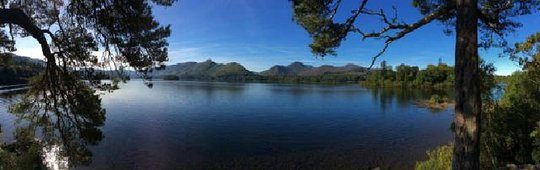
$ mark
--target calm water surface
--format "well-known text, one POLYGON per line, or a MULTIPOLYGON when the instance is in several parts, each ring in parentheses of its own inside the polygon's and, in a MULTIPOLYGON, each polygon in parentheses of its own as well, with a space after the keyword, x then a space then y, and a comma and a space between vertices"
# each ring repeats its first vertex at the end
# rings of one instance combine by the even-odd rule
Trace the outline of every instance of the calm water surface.
MULTIPOLYGON (((93 160, 89 167, 76 167, 82 169, 226 169, 237 168, 252 169, 263 168, 286 169, 363 169, 377 167, 399 169, 412 169, 415 161, 425 159, 425 150, 450 142, 452 137, 449 127, 452 117, 452 110, 436 111, 415 107, 414 100, 429 98, 431 94, 438 93, 444 96, 445 92, 431 92, 412 89, 392 89, 380 90, 368 89, 355 85, 291 85, 273 84, 166 81, 156 82, 153 88, 148 88, 140 81, 132 81, 122 85, 120 90, 102 96, 103 107, 107 110, 105 126, 101 128, 105 137, 99 145, 91 147, 93 154, 93 160)), ((4 132, 13 125, 13 117, 6 113, 5 105, 10 101, 5 97, 0 102, 0 120, 4 132)), ((10 138, 9 134, 4 133, 4 138, 10 138)))

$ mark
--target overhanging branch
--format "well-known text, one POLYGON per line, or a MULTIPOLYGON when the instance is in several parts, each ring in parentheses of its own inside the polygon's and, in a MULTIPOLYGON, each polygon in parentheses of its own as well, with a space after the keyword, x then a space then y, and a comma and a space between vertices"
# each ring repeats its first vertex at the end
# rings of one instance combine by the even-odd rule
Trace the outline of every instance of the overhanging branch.
POLYGON ((497 35, 502 36, 503 34, 501 31, 502 27, 504 27, 497 17, 497 15, 491 15, 486 11, 484 11, 478 10, 477 13, 478 16, 480 21, 485 24, 488 28, 494 31, 497 35))
POLYGON ((43 54, 47 60, 48 64, 55 64, 55 60, 54 56, 46 39, 44 31, 34 24, 31 18, 27 15, 20 9, 0 9, 0 24, 13 24, 17 25, 22 28, 38 41, 41 47, 43 54))
POLYGON ((421 27, 439 18, 441 18, 450 13, 451 9, 453 9, 453 5, 443 5, 438 8, 431 13, 411 24, 401 23, 397 22, 396 15, 390 20, 384 12, 383 10, 377 11, 367 10, 363 10, 361 13, 368 15, 376 16, 380 17, 386 26, 377 32, 365 33, 358 29, 354 30, 362 35, 363 40, 370 38, 384 39, 385 43, 384 47, 374 56, 369 69, 373 66, 377 58, 381 56, 386 50, 390 44, 399 39, 402 38, 408 34, 421 27), (394 34, 388 35, 391 32, 395 32, 394 34))

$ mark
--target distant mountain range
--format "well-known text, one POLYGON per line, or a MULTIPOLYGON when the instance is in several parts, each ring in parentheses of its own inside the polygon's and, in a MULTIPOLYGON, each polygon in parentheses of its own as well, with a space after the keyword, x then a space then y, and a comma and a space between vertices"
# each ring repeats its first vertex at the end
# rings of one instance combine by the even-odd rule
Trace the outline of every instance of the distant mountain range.
POLYGON ((180 63, 173 65, 167 66, 164 70, 160 70, 154 71, 153 76, 158 78, 163 77, 169 75, 173 75, 177 76, 181 79, 210 79, 217 78, 234 77, 251 76, 256 75, 256 73, 249 71, 244 67, 238 63, 233 62, 225 64, 217 63, 210 60, 206 60, 208 61, 198 63, 196 62, 190 62, 180 63))
MULTIPOLYGON (((365 78, 367 68, 352 64, 348 64, 344 66, 337 66, 325 65, 316 67, 298 62, 294 62, 286 66, 278 65, 273 66, 267 70, 260 72, 256 72, 248 70, 240 64, 235 62, 227 63, 217 63, 211 60, 201 62, 188 62, 171 65, 166 66, 164 70, 154 70, 151 74, 153 78, 161 79, 200 80, 222 81, 257 82, 276 82, 299 83, 309 83, 313 82, 320 83, 326 82, 331 83, 354 82, 365 78)), ((2 78, 0 84, 24 83, 26 79, 36 74, 44 68, 44 61, 27 57, 13 55, 10 59, 12 66, 7 67, 6 63, 0 63, 0 77, 2 78)), ((132 78, 139 78, 135 71, 126 70, 126 75, 132 78)), ((103 75, 110 75, 117 74, 110 71, 103 71, 103 75)))
POLYGON ((12 55, 11 59, 12 61, 13 62, 17 64, 28 64, 28 63, 40 65, 44 65, 46 63, 43 60, 37 59, 32 58, 23 56, 16 55, 12 55))
POLYGON ((287 66, 276 65, 262 72, 256 72, 250 71, 240 64, 234 62, 225 64, 221 63, 217 63, 211 60, 208 60, 203 62, 186 62, 168 66, 163 70, 159 70, 152 73, 153 77, 160 79, 161 78, 175 76, 179 79, 186 80, 214 80, 237 81, 269 81, 273 82, 278 81, 296 81, 300 82, 325 81, 350 81, 360 79, 366 74, 367 70, 366 68, 352 64, 348 64, 344 66, 337 66, 325 65, 317 67, 306 65, 300 62, 294 62, 287 66), (287 77, 286 79, 282 77, 287 77))
POLYGON ((319 67, 315 67, 308 65, 306 65, 300 62, 294 62, 287 66, 276 65, 272 67, 268 70, 260 72, 260 75, 267 76, 316 76, 334 74, 339 74, 354 73, 361 74, 365 73, 368 69, 352 64, 348 64, 344 66, 340 67, 333 66, 329 65, 324 65, 319 67))
POLYGON ((265 76, 317 76, 333 74, 364 74, 367 70, 366 68, 352 64, 348 64, 340 67, 336 66, 326 65, 315 67, 310 65, 306 65, 300 62, 294 62, 287 66, 276 65, 267 70, 260 72, 256 72, 250 71, 240 64, 235 62, 225 64, 221 63, 217 63, 211 60, 208 60, 203 62, 186 62, 168 66, 163 70, 155 71, 153 74, 154 77, 161 77, 167 75, 175 75, 181 78, 206 77, 238 76, 252 76, 256 75, 265 76))

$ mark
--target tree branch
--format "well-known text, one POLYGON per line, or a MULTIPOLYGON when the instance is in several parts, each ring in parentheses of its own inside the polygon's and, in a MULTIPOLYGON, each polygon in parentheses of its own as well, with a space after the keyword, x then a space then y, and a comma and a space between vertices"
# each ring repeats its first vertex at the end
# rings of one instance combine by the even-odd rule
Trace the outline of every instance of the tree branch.
POLYGON ((17 25, 22 28, 38 41, 41 46, 42 52, 46 58, 48 64, 55 64, 55 60, 54 56, 51 51, 50 47, 45 36, 44 31, 34 24, 31 18, 27 15, 20 9, 0 9, 0 24, 13 24, 17 25))
POLYGON ((346 24, 347 31, 348 30, 352 30, 350 29, 354 26, 353 25, 360 13, 362 13, 362 10, 363 12, 366 4, 367 4, 368 0, 363 0, 360 6, 354 11, 353 10, 353 15, 347 19, 346 24))
POLYGON ((339 8, 341 4, 341 1, 343 0, 337 0, 336 4, 335 5, 331 11, 330 12, 330 17, 328 18, 333 19, 339 8))
POLYGON ((479 18, 479 20, 495 32, 497 35, 502 36, 503 33, 500 31, 503 26, 496 17, 490 17, 493 15, 490 15, 487 11, 477 10, 477 14, 479 18))
POLYGON ((376 16, 381 17, 381 19, 387 26, 383 28, 378 32, 365 33, 360 30, 355 30, 362 35, 362 39, 364 40, 368 38, 381 38, 385 39, 385 44, 382 50, 374 56, 369 69, 373 66, 377 58, 381 56, 386 50, 391 43, 401 38, 419 28, 431 22, 448 14, 454 6, 448 5, 442 5, 430 14, 419 20, 414 23, 410 24, 399 23, 396 21, 396 17, 393 17, 391 21, 388 18, 382 9, 378 12, 369 10, 362 11, 363 14, 376 16), (392 35, 386 35, 390 31, 396 31, 396 33, 392 35))
POLYGON ((381 51, 374 56, 369 67, 368 66, 368 70, 372 68, 374 65, 378 57, 379 57, 386 51, 390 44, 391 43, 385 43, 384 47, 381 50, 381 51))

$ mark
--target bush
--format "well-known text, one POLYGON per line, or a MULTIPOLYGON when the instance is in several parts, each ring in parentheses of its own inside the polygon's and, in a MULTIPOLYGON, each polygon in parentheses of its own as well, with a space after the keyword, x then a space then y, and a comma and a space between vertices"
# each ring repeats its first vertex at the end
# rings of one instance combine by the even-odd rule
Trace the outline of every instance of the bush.
POLYGON ((448 103, 449 101, 447 97, 443 97, 436 94, 435 94, 431 96, 429 100, 429 103, 433 104, 437 104, 448 103))
POLYGON ((415 169, 418 170, 451 170, 453 151, 453 145, 443 145, 438 147, 433 150, 429 150, 426 152, 428 156, 428 160, 417 162, 416 163, 415 169))

